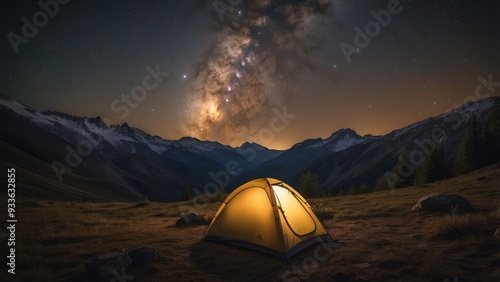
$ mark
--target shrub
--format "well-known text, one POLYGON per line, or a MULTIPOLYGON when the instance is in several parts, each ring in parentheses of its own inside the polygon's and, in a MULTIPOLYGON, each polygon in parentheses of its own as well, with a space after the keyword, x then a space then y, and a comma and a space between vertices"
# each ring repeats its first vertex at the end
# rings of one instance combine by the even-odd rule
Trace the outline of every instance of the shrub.
POLYGON ((321 220, 329 220, 334 218, 334 216, 333 211, 328 208, 324 203, 320 202, 315 202, 317 203, 312 204, 312 208, 316 216, 321 220))

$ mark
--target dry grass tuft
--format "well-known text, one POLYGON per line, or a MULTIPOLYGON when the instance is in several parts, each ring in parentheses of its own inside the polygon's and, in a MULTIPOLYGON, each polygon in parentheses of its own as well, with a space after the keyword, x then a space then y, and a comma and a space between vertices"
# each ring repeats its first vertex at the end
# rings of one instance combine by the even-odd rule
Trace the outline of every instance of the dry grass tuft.
POLYGON ((488 216, 483 214, 466 214, 454 212, 454 213, 444 215, 438 218, 435 222, 433 226, 433 232, 435 237, 439 239, 458 239, 471 236, 478 237, 482 235, 488 224, 488 216))
POLYGON ((335 216, 332 209, 329 208, 328 205, 323 202, 316 202, 311 205, 313 210, 315 214, 320 220, 325 221, 333 219, 335 216))

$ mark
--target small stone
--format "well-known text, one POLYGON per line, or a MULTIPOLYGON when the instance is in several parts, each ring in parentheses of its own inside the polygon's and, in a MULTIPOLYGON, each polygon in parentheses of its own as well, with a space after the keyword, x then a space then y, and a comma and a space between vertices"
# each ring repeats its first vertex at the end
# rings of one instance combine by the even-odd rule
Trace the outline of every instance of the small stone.
POLYGON ((176 225, 180 226, 187 225, 191 225, 189 224, 197 219, 197 215, 194 213, 189 213, 183 217, 179 218, 176 223, 176 225))

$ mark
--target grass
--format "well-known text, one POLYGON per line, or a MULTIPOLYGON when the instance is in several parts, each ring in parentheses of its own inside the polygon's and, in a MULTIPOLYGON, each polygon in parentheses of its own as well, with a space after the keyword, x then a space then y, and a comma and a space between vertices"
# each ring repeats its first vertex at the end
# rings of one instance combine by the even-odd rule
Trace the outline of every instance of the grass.
MULTIPOLYGON (((496 281, 500 264, 498 241, 492 238, 494 230, 500 226, 500 169, 490 169, 449 180, 424 186, 334 198, 308 200, 315 212, 334 236, 339 240, 339 244, 307 276, 311 281, 326 281, 343 274, 354 280, 379 281, 453 281, 453 277, 473 281, 496 281), (421 197, 432 193, 447 193, 460 194, 470 201, 481 212, 470 214, 419 214, 411 212, 411 208, 421 197)), ((290 265, 269 255, 228 245, 199 241, 220 204, 195 205, 191 202, 161 203, 145 201, 133 203, 115 202, 74 202, 25 198, 19 195, 18 199, 16 241, 16 276, 7 281, 65 281, 73 274, 84 270, 84 265, 95 256, 138 246, 154 247, 160 249, 160 260, 152 266, 154 272, 140 281, 177 281, 280 280, 283 274, 300 266, 314 256, 314 248, 304 251, 292 259, 290 265), (176 227, 177 218, 191 212, 199 214, 199 221, 187 227, 176 227)), ((2 265, 0 269, 0 282, 7 269, 2 265)))
POLYGON ((436 218, 432 228, 433 228, 434 237, 440 239, 460 239, 466 237, 472 237, 491 236, 494 231, 491 227, 497 226, 500 221, 500 207, 491 211, 481 211, 478 213, 462 213, 454 211, 451 213, 442 215, 436 218))
POLYGON ((478 237, 482 235, 484 227, 487 227, 488 215, 478 214, 473 214, 451 213, 442 216, 435 220, 433 227, 433 233, 436 238, 445 239, 457 239, 469 236, 473 236, 478 237))
POLYGON ((312 206, 314 213, 320 220, 324 221, 333 219, 334 217, 333 211, 324 203, 326 202, 315 202, 312 206))

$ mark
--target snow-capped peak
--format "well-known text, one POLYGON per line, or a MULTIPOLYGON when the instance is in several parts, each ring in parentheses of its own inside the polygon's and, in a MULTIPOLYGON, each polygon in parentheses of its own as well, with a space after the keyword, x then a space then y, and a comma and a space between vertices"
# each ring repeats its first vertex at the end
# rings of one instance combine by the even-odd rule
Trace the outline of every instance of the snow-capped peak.
POLYGON ((368 140, 372 140, 377 137, 366 138, 359 136, 354 130, 347 128, 349 129, 342 129, 335 132, 329 137, 324 139, 320 138, 314 139, 309 139, 297 144, 291 147, 297 149, 304 148, 308 150, 327 150, 333 152, 337 152, 348 148, 355 145, 359 144, 368 140))
POLYGON ((249 149, 251 148, 258 151, 265 150, 271 150, 266 147, 254 142, 245 142, 240 145, 241 146, 234 148, 240 150, 249 149))
POLYGON ((192 151, 203 152, 210 152, 216 150, 226 150, 230 149, 230 147, 217 142, 209 141, 203 141, 193 137, 183 137, 175 141, 177 143, 181 145, 187 149, 192 151))
POLYGON ((358 135, 354 130, 350 129, 342 129, 335 132, 329 137, 318 142, 310 146, 315 149, 319 148, 328 149, 329 151, 336 152, 346 149, 350 147, 361 143, 365 141, 366 139, 358 135))

